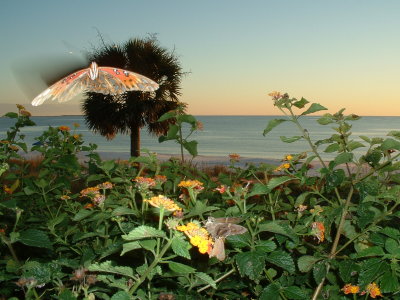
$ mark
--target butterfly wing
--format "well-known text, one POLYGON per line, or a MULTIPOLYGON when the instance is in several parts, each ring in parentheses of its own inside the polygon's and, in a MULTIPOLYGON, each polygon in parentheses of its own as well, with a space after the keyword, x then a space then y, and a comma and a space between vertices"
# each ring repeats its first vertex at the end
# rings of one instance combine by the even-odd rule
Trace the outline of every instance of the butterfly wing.
POLYGON ((209 256, 210 258, 215 257, 219 260, 222 261, 225 259, 225 253, 224 238, 220 237, 222 238, 217 238, 214 242, 213 248, 209 254, 209 256))
POLYGON ((128 91, 140 91, 153 92, 159 88, 158 84, 152 80, 140 74, 121 69, 109 67, 99 67, 99 75, 98 80, 101 84, 101 88, 95 87, 93 91, 100 90, 103 94, 108 90, 108 94, 119 94, 128 91))
POLYGON ((69 100, 78 93, 84 89, 90 79, 87 75, 88 69, 86 68, 73 73, 63 78, 48 88, 32 100, 32 105, 35 106, 41 105, 44 101, 49 100, 53 100, 57 99, 59 103, 60 102, 64 102, 69 100))

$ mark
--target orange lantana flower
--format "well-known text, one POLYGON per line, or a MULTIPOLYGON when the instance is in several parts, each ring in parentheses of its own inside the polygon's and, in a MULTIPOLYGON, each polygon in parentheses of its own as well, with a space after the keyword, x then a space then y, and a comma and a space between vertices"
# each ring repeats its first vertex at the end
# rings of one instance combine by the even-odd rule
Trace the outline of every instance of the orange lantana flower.
POLYGON ((355 294, 359 293, 360 289, 360 287, 359 286, 355 286, 350 284, 346 284, 341 290, 345 293, 343 294, 355 294))

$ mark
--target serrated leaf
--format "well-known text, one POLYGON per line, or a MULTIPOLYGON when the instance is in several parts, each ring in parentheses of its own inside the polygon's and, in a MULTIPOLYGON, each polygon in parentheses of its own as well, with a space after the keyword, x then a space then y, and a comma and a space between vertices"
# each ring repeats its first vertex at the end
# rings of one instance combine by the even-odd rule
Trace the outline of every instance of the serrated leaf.
POLYGON ((290 227, 286 226, 284 226, 274 221, 268 221, 270 222, 260 224, 258 228, 258 233, 263 232, 270 232, 286 236, 290 238, 294 241, 296 242, 298 239, 297 235, 296 235, 290 227))
POLYGON ((390 150, 394 149, 396 150, 400 150, 400 142, 391 138, 388 138, 384 140, 381 146, 381 149, 384 150, 390 150))
POLYGON ((14 112, 9 112, 5 114, 4 113, 4 117, 13 118, 18 118, 18 114, 14 112))
POLYGON ((298 267, 300 271, 301 272, 305 273, 310 271, 313 267, 315 263, 321 260, 321 258, 313 257, 315 256, 303 255, 305 256, 301 256, 298 260, 298 267))
POLYGON ((294 136, 290 137, 280 136, 281 141, 287 143, 292 143, 302 138, 302 136, 294 136))
POLYGON ((325 278, 327 271, 325 261, 321 261, 314 264, 313 269, 313 277, 316 283, 318 284, 325 278))
POLYGON ((240 253, 235 256, 236 263, 239 271, 242 276, 248 276, 252 280, 258 280, 260 277, 265 267, 265 254, 260 251, 252 251, 248 252, 244 252, 240 253))
POLYGON ((294 106, 298 108, 303 108, 307 103, 308 105, 309 101, 302 97, 301 99, 293 103, 293 107, 294 106))
POLYGON ((198 154, 197 148, 198 142, 194 140, 194 141, 187 142, 183 142, 182 145, 193 157, 197 156, 198 154))
POLYGON ((110 300, 132 300, 133 298, 130 294, 125 291, 119 291, 113 295, 110 300))
POLYGON ((362 250, 358 253, 350 257, 354 258, 369 257, 381 256, 385 254, 383 250, 380 246, 371 246, 373 247, 369 247, 362 250))
POLYGON ((174 236, 172 240, 171 247, 173 251, 175 254, 183 257, 188 259, 192 259, 191 258, 189 251, 190 247, 191 249, 191 244, 189 243, 185 240, 178 236, 174 236))
POLYGON ((339 144, 335 143, 333 144, 328 145, 324 151, 326 153, 330 153, 338 151, 340 147, 339 148, 339 144))
POLYGON ((343 282, 351 282, 353 276, 351 275, 354 273, 358 273, 359 267, 354 260, 343 260, 345 261, 341 261, 339 265, 339 274, 343 282))
POLYGON ((293 180, 293 177, 285 176, 278 176, 280 177, 275 177, 270 180, 267 185, 267 186, 270 191, 279 186, 289 181, 293 180))
POLYGON ((94 211, 92 210, 82 209, 76 213, 72 220, 78 222, 86 218, 94 213, 94 211))
POLYGON ((194 275, 202 281, 207 284, 211 286, 212 288, 216 289, 216 283, 208 274, 201 272, 196 272, 194 275))
POLYGON ((334 160, 334 165, 336 166, 345 163, 351 162, 353 158, 353 153, 344 152, 344 153, 339 154, 334 160))
POLYGON ((362 262, 360 266, 359 278, 359 282, 360 286, 364 286, 376 280, 376 278, 380 275, 387 269, 388 265, 378 258, 372 258, 362 262))
POLYGON ((166 235, 164 231, 148 226, 143 225, 136 228, 131 231, 126 235, 122 235, 122 238, 126 240, 132 240, 130 241, 156 237, 166 238, 166 235))
POLYGON ((330 114, 324 114, 323 116, 318 119, 317 120, 318 123, 322 125, 325 125, 333 123, 333 116, 330 114))
POLYGON ((365 147, 365 145, 357 141, 352 141, 348 143, 347 146, 350 151, 352 151, 358 148, 365 147))
POLYGON ((388 271, 384 273, 385 274, 381 277, 380 284, 380 288, 382 293, 390 293, 397 292, 400 290, 400 286, 398 277, 389 270, 388 271))
MULTIPOLYGON (((63 291, 58 295, 58 299, 61 300, 77 300, 77 299, 73 294, 71 290, 67 289, 63 289, 63 291)), ((11 299, 10 297, 9 300, 11 299)))
POLYGON ((131 215, 139 216, 139 213, 136 211, 132 209, 127 207, 120 206, 116 208, 115 208, 111 215, 114 216, 131 215))
POLYGON ((309 299, 309 295, 307 295, 307 293, 299 287, 295 286, 290 286, 284 289, 285 296, 286 294, 287 299, 294 299, 298 300, 309 299))
POLYGON ((170 261, 172 262, 168 262, 168 265, 171 270, 179 274, 188 274, 193 273, 197 270, 187 265, 170 261))
POLYGON ((273 119, 268 122, 267 126, 264 130, 263 132, 263 136, 265 136, 273 129, 280 124, 289 120, 285 119, 273 119))
POLYGON ((120 255, 121 255, 121 256, 130 251, 141 248, 141 247, 138 241, 133 241, 135 242, 124 243, 123 245, 123 249, 120 255))
POLYGON ((256 250, 258 250, 266 252, 266 253, 274 251, 277 247, 276 243, 274 241, 268 240, 262 240, 258 242, 255 247, 256 247, 256 250))
POLYGON ((295 271, 295 265, 293 259, 290 255, 290 254, 286 252, 281 250, 277 250, 267 255, 266 260, 267 261, 273 264, 286 270, 290 273, 294 273, 295 271))
POLYGON ((29 230, 22 231, 19 236, 18 241, 26 245, 35 247, 51 249, 53 248, 52 244, 46 232, 40 230, 34 229, 27 229, 29 230))
POLYGON ((391 238, 388 238, 385 243, 385 249, 391 254, 395 255, 399 255, 399 259, 400 257, 400 249, 398 241, 395 240, 391 238))
POLYGON ((271 284, 269 284, 266 288, 265 287, 261 294, 259 300, 279 300, 281 299, 280 294, 280 288, 278 284, 274 283, 271 284))
POLYGON ((306 115, 323 110, 327 110, 328 109, 323 106, 317 103, 312 103, 310 107, 304 112, 300 115, 306 115))
POLYGON ((128 277, 134 279, 134 272, 132 268, 125 266, 115 266, 112 261, 106 261, 102 263, 95 263, 88 266, 89 271, 97 272, 101 272, 115 274, 128 277))

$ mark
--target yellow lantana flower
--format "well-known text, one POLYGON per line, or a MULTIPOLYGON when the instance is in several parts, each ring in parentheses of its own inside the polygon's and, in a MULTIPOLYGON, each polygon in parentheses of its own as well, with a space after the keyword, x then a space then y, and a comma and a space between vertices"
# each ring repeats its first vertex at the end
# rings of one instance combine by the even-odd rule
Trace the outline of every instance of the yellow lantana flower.
POLYGON ((181 208, 172 200, 163 195, 159 195, 143 201, 147 202, 154 207, 160 208, 161 207, 162 207, 167 210, 172 212, 175 211, 181 210, 181 208))

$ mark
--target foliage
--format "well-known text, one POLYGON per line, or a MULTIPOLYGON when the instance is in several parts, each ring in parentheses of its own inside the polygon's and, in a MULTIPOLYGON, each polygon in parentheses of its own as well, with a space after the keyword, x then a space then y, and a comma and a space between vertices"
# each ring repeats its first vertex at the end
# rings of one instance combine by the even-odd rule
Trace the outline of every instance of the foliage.
MULTIPOLYGON (((314 142, 300 123, 308 114, 324 110, 323 106, 276 93, 272 93, 274 103, 286 116, 269 122, 264 131, 265 136, 283 122, 292 122, 299 130, 299 135, 281 138, 283 142, 307 141, 310 149, 302 153, 285 155, 281 166, 249 165, 244 168, 236 166, 239 155, 232 155, 229 171, 214 176, 176 160, 160 162, 152 151, 126 162, 102 161, 95 152, 95 145, 85 146, 81 138, 67 127, 50 128, 37 138, 38 143, 31 149, 39 152, 44 160, 33 170, 30 161, 7 145, 17 145, 23 150, 23 136, 16 137, 20 127, 32 124, 28 116, 9 112, 6 116, 16 118, 16 123, 2 140, 0 156, 7 168, 0 174, 3 187, 0 192, 0 265, 0 296, 11 299, 269 299, 363 299, 382 296, 386 299, 399 299, 400 230, 398 225, 400 132, 390 132, 386 139, 361 136, 359 140, 351 135, 351 123, 360 117, 353 115, 345 116, 342 110, 334 114, 323 114, 317 121, 322 126, 331 125, 334 133, 325 139, 314 142), (221 261, 208 255, 216 245, 218 237, 211 235, 204 227, 205 221, 210 217, 239 217, 248 232, 238 235, 225 235, 226 259, 221 261), (336 154, 335 158, 326 163, 320 155, 322 151, 336 154), (351 151, 360 147, 367 149, 364 155, 357 157, 351 151)), ((163 117, 176 117, 178 127, 187 120, 185 115, 172 112, 163 117)), ((170 135, 182 145, 185 141, 175 128, 175 135, 170 135)))

